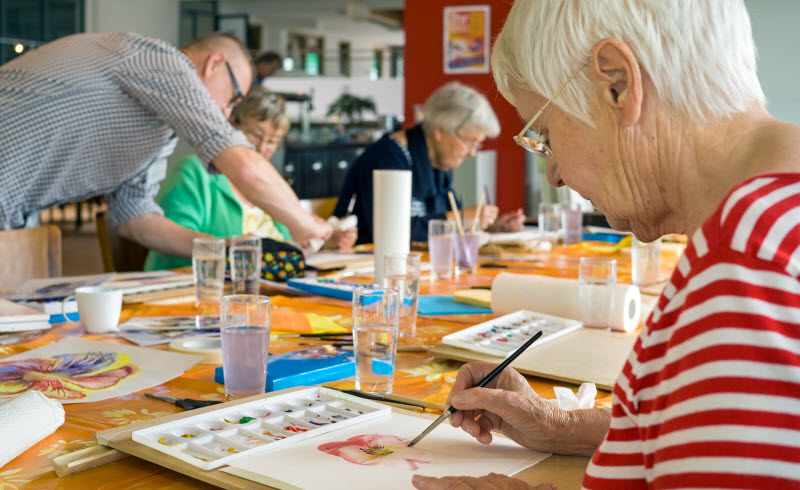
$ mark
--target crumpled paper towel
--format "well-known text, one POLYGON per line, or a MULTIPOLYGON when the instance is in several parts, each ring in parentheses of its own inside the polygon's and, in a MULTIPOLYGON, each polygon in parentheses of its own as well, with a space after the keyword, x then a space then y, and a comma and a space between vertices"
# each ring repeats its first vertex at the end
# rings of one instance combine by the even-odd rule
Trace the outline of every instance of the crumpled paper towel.
MULTIPOLYGON (((330 216, 327 221, 334 231, 344 231, 356 227, 358 222, 357 216, 353 215, 349 215, 340 219, 334 216, 330 216)), ((318 252, 323 246, 325 242, 324 240, 316 238, 309 239, 309 248, 304 250, 304 254, 310 254, 318 252)))
POLYGON ((48 398, 39 391, 28 391, 0 405, 0 460, 0 468, 43 439, 51 434, 65 422, 65 412, 61 404, 54 400, 48 398))
POLYGON ((597 389, 595 383, 582 383, 576 395, 571 389, 564 387, 554 387, 554 391, 556 395, 556 400, 549 400, 553 403, 557 404, 561 409, 569 411, 579 409, 589 409, 594 407, 595 401, 597 394, 597 389))

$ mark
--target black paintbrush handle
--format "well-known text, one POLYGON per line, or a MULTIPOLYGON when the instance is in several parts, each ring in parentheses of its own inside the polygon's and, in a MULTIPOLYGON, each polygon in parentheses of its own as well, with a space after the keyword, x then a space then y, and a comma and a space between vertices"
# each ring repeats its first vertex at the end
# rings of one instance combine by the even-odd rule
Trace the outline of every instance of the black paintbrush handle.
MULTIPOLYGON (((539 331, 521 346, 512 354, 487 375, 474 387, 483 387, 491 381, 504 369, 520 355, 531 345, 543 335, 543 331, 539 331)), ((458 410, 451 406, 447 411, 451 414, 458 410)))

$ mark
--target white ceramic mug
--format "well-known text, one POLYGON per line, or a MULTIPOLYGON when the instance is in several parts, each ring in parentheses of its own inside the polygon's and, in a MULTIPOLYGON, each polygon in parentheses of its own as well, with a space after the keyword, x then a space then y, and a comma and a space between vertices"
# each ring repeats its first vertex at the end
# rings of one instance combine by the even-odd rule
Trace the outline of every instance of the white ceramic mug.
POLYGON ((77 303, 80 321, 87 333, 100 333, 117 331, 122 302, 122 291, 100 286, 76 287, 75 294, 64 299, 62 303, 62 313, 68 322, 78 324, 67 317, 65 310, 66 304, 73 296, 77 303))

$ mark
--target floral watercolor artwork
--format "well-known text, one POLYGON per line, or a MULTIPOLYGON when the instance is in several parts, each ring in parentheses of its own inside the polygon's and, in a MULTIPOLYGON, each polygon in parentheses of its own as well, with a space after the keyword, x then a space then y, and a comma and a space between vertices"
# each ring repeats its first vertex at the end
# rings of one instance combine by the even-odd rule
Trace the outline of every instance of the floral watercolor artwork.
POLYGON ((391 468, 417 471, 422 465, 433 461, 432 457, 419 449, 407 447, 409 440, 390 435, 367 434, 352 437, 342 442, 332 442, 320 445, 317 449, 321 451, 341 458, 351 463, 362 465, 384 465, 391 468))
POLYGON ((66 354, 43 358, 34 358, 15 361, 0 362, 0 398, 10 398, 30 390, 40 391, 48 397, 58 400, 82 400, 93 392, 109 390, 119 385, 123 380, 140 375, 140 368, 131 362, 128 355, 120 353, 98 352, 84 352, 86 353, 66 354))
MULTIPOLYGON (((144 389, 153 388, 179 375, 201 361, 202 357, 71 337, 0 360, 0 399, 11 398, 27 391, 40 391, 46 396, 65 404, 91 402, 128 395, 144 389)), ((155 414, 124 414, 126 418, 140 419, 155 414)))

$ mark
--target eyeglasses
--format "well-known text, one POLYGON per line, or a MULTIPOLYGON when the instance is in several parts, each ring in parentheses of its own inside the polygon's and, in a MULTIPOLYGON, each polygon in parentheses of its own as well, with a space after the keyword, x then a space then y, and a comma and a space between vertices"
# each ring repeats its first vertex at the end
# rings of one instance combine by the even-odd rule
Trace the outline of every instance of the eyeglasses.
POLYGON ((255 129, 247 127, 241 130, 247 135, 251 136, 253 140, 257 141, 256 148, 259 148, 263 145, 269 146, 273 146, 277 147, 280 143, 282 136, 279 134, 267 134, 260 130, 255 129))
POLYGON ((482 141, 477 141, 468 139, 461 135, 459 131, 467 122, 471 120, 476 109, 473 107, 463 120, 460 122, 452 132, 460 141, 469 152, 475 151, 476 152, 480 150, 482 146, 482 141))
POLYGON ((547 141, 542 141, 529 137, 525 136, 525 134, 539 117, 545 109, 566 86, 577 74, 579 71, 588 65, 588 63, 584 63, 573 72, 567 80, 532 118, 524 127, 518 135, 514 136, 513 140, 520 146, 530 152, 545 158, 549 158, 553 156, 552 150, 550 148, 547 141))
POLYGON ((234 106, 240 102, 244 97, 239 85, 235 77, 232 69, 228 61, 224 61, 226 66, 234 88, 236 93, 229 103, 230 106, 234 106))

